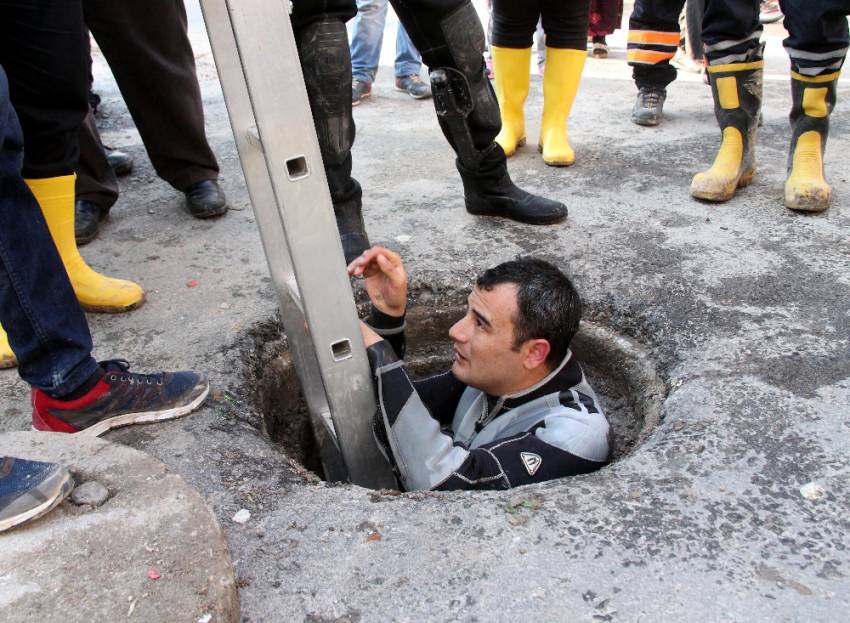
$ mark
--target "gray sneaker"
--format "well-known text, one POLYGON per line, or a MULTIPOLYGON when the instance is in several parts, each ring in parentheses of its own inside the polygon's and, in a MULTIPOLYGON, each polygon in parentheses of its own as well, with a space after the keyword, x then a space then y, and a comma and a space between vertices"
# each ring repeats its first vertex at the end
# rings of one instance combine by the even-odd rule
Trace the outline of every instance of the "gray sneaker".
POLYGON ((371 95, 371 83, 359 80, 352 80, 352 106, 356 106, 371 95))
POLYGON ((72 490, 74 481, 67 469, 57 464, 26 460, 17 458, 0 456, 0 533, 23 523, 34 519, 46 513, 60 503, 72 490))
POLYGON ((662 88, 652 87, 642 87, 639 91, 632 113, 631 119, 636 124, 644 126, 656 126, 660 123, 666 98, 666 90, 662 88))
POLYGON ((396 77, 395 82, 395 90, 405 92, 415 99, 422 99, 430 97, 431 93, 430 87, 421 79, 419 75, 415 74, 408 76, 396 77))

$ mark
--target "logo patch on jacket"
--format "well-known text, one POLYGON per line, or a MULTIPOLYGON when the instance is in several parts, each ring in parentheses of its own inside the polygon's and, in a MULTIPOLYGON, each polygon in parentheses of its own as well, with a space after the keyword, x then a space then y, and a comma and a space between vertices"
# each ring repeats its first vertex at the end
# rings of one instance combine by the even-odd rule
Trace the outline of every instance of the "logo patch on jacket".
POLYGON ((536 454, 528 452, 521 452, 520 457, 529 475, 533 476, 542 464, 542 458, 536 454))

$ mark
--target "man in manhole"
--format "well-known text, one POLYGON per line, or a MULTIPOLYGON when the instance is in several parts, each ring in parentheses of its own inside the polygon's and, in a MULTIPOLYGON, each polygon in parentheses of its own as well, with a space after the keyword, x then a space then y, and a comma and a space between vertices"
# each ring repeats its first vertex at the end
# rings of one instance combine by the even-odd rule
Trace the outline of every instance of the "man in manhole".
POLYGON ((594 392, 568 347, 580 324, 581 300, 568 278, 553 265, 535 258, 522 258, 495 266, 479 276, 469 297, 466 315, 448 331, 454 343, 454 360, 450 371, 420 380, 411 380, 403 365, 407 277, 400 256, 384 248, 373 247, 349 264, 349 275, 363 277, 373 307, 361 327, 379 397, 374 431, 404 490, 503 489, 594 471, 609 459, 609 426, 594 392))

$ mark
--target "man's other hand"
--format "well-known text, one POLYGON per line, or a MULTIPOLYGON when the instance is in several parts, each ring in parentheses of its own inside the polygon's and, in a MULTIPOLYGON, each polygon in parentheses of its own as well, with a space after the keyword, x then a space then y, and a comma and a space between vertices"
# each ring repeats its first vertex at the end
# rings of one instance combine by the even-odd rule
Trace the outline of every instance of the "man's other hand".
POLYGON ((404 315, 406 307, 407 285, 407 277, 401 257, 396 253, 380 246, 374 246, 366 251, 349 264, 347 273, 351 276, 364 278, 366 290, 373 305, 380 311, 388 315, 398 317, 404 315))

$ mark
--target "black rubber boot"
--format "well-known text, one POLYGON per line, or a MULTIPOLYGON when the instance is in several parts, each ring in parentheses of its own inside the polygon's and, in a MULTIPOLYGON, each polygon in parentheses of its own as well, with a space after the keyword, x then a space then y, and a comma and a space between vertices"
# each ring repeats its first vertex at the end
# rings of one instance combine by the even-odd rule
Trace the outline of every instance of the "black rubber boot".
POLYGON ((695 174, 691 184, 691 195, 698 199, 714 202, 721 202, 732 199, 737 189, 750 185, 754 177, 756 164, 755 149, 758 120, 761 108, 763 76, 763 62, 760 49, 755 51, 755 60, 709 67, 716 117, 722 133, 722 141, 713 165, 708 170, 695 174))
POLYGON ((351 176, 352 163, 350 151, 355 137, 355 127, 352 114, 351 87, 352 83, 350 53, 345 24, 339 19, 327 19, 306 25, 296 36, 302 69, 309 98, 345 258, 347 264, 370 247, 362 215, 361 187, 351 176))
POLYGON ((507 170, 506 160, 503 150, 497 143, 493 144, 478 170, 466 169, 459 159, 455 162, 463 184, 466 208, 469 213, 477 215, 503 217, 529 224, 544 225, 560 222, 567 217, 567 207, 562 203, 529 193, 516 186, 511 179, 507 170))

